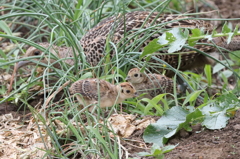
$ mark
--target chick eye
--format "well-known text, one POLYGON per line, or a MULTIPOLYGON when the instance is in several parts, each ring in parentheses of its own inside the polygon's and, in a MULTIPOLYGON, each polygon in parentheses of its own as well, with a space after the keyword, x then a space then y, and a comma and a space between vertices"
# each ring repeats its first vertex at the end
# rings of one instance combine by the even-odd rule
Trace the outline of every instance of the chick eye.
POLYGON ((129 93, 132 91, 128 90, 125 92, 129 93))
POLYGON ((36 55, 36 56, 40 54, 40 51, 36 51, 35 50, 34 55, 36 55))
POLYGON ((138 77, 138 74, 134 74, 135 77, 138 77))

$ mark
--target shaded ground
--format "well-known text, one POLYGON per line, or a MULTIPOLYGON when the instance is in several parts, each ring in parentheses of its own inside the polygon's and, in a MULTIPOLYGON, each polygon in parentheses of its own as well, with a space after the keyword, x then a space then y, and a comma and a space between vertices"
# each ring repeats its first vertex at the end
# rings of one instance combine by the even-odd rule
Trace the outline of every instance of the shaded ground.
MULTIPOLYGON (((236 159, 240 158, 240 112, 238 111, 235 116, 235 117, 230 120, 228 125, 224 129, 218 130, 208 130, 198 125, 193 128, 193 132, 188 133, 184 131, 182 131, 171 139, 170 139, 168 144, 172 144, 173 145, 178 144, 177 148, 165 155, 165 159, 228 159, 236 159)), ((32 146, 31 145, 29 140, 24 140, 20 139, 26 136, 31 134, 27 128, 31 123, 28 122, 22 123, 22 120, 14 120, 23 115, 28 113, 24 112, 17 112, 18 108, 16 105, 9 104, 7 108, 5 103, 4 103, 0 105, 0 158, 12 158, 16 157, 13 155, 18 149, 19 153, 28 147, 32 146), (17 126, 19 126, 22 125, 21 129, 15 132, 6 128, 17 126), (8 113, 13 113, 14 119, 10 119, 3 118, 3 115, 10 114, 8 113), (18 134, 19 137, 19 141, 16 138, 18 134), (20 151, 19 147, 23 148, 20 151), (28 131, 28 134, 24 133, 28 131)), ((215 0, 210 2, 215 5, 220 11, 224 18, 240 18, 240 0, 215 0)), ((136 131, 130 138, 133 142, 127 142, 122 139, 121 143, 129 152, 129 157, 135 157, 140 158, 136 153, 150 150, 149 149, 150 145, 144 144, 142 137, 142 131, 136 131)), ((199 7, 200 11, 209 11, 206 6, 199 7)), ((34 135, 37 131, 33 130, 35 131, 31 131, 34 135)), ((218 18, 220 17, 214 16, 212 18, 218 18)), ((233 23, 235 24, 239 22, 239 21, 233 23)), ((31 141, 34 144, 35 141, 31 141)), ((147 158, 146 156, 141 158, 147 158)))
POLYGON ((229 124, 224 129, 218 130, 209 130, 201 128, 201 126, 196 126, 194 131, 189 134, 181 133, 184 135, 179 135, 170 140, 168 144, 179 144, 176 149, 164 156, 168 159, 210 159, 236 159, 240 158, 240 111, 238 111, 233 119, 229 121, 229 124))

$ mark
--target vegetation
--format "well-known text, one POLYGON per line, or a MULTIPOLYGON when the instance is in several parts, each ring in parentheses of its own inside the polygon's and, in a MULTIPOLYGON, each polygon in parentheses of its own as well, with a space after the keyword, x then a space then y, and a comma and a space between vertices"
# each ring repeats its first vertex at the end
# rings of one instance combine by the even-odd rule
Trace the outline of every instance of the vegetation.
MULTIPOLYGON (((73 82, 77 80, 93 77, 104 79, 110 82, 116 83, 124 81, 128 70, 134 66, 145 68, 153 67, 150 63, 141 62, 142 58, 150 59, 156 50, 166 47, 172 52, 180 49, 179 45, 191 47, 195 45, 199 39, 217 36, 227 36, 231 37, 239 34, 237 26, 234 30, 227 24, 223 26, 222 32, 205 35, 198 29, 192 30, 193 35, 189 35, 189 30, 173 29, 166 33, 168 41, 153 40, 142 52, 136 52, 132 46, 123 46, 119 48, 108 40, 105 53, 109 53, 111 48, 116 50, 116 56, 110 60, 107 54, 98 66, 92 67, 87 63, 79 41, 87 32, 104 18, 131 11, 141 10, 156 11, 176 14, 185 11, 187 5, 183 1, 171 0, 124 0, 120 1, 114 0, 80 0, 76 1, 66 0, 41 1, 31 0, 5 1, 0 12, 5 12, 0 17, 0 37, 3 42, 9 41, 14 44, 15 48, 9 51, 0 49, 0 67, 2 72, 12 74, 14 65, 18 62, 25 51, 24 45, 30 45, 49 53, 46 49, 39 46, 37 42, 48 42, 56 45, 73 47, 79 54, 74 57, 76 63, 72 66, 65 64, 63 59, 56 60, 62 64, 62 69, 54 68, 51 64, 46 65, 42 71, 37 67, 29 66, 29 70, 21 69, 18 73, 19 77, 14 80, 12 91, 8 93, 7 85, 0 85, 0 103, 7 102, 16 104, 21 109, 30 109, 33 117, 40 128, 44 130, 51 141, 52 149, 46 143, 43 157, 55 158, 76 158, 80 156, 84 158, 119 158, 128 157, 128 152, 121 143, 119 136, 108 127, 108 119, 117 107, 113 107, 106 110, 96 109, 95 114, 90 113, 84 109, 78 110, 78 104, 71 96, 65 83, 69 80, 73 82), (43 103, 34 108, 31 101, 40 99, 40 94, 43 103), (21 37, 16 36, 16 32, 25 32, 21 37), (31 76, 22 76, 29 73, 31 76), (63 93, 58 93, 61 88, 63 93)), ((174 146, 164 147, 168 139, 177 133, 180 129, 191 130, 191 125, 199 123, 209 129, 220 129, 226 126, 227 122, 240 105, 239 99, 240 75, 240 56, 238 51, 229 53, 229 58, 219 51, 225 60, 214 59, 218 62, 215 66, 206 66, 202 74, 176 71, 183 77, 189 88, 186 93, 177 97, 176 90, 172 99, 166 99, 166 94, 159 95, 153 99, 131 99, 123 103, 123 111, 132 114, 143 115, 162 116, 156 123, 148 126, 144 132, 143 138, 146 143, 153 143, 151 154, 141 153, 141 155, 162 158, 164 153, 169 152, 174 146), (230 89, 229 79, 233 78, 237 81, 234 88, 230 89), (212 94, 209 90, 215 90, 212 94), (220 80, 221 85, 217 84, 220 80)), ((157 60, 164 63, 154 67, 166 67, 174 69, 159 59, 157 60)), ((142 41, 135 40, 131 45, 138 46, 142 41)), ((199 15, 189 13, 188 15, 195 17, 199 15)), ((44 142, 46 134, 41 134, 44 142)))

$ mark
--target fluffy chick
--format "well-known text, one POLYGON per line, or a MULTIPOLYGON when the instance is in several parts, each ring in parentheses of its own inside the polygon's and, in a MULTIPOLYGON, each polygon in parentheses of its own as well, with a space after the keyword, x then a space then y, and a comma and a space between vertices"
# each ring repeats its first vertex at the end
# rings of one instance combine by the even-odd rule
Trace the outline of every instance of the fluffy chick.
MULTIPOLYGON (((130 83, 126 82, 121 83, 117 85, 114 85, 104 80, 94 78, 90 78, 90 79, 79 80, 72 84, 70 88, 69 89, 71 93, 72 94, 76 94, 76 96, 78 100, 81 105, 86 106, 99 103, 99 104, 101 108, 110 107, 114 105, 122 102, 126 99, 136 97, 137 93, 135 89, 130 83)), ((90 109, 88 110, 90 110, 94 107, 90 107, 90 109)))
MULTIPOLYGON (((145 95, 140 98, 147 98, 151 99, 160 94, 167 93, 173 93, 174 91, 174 83, 172 79, 167 77, 163 75, 157 74, 147 74, 142 72, 141 73, 139 68, 131 68, 133 69, 129 70, 126 80, 129 82, 134 86, 137 91, 139 95, 145 93, 147 93, 145 95)), ((177 85, 177 93, 180 93, 181 91, 181 86, 179 85, 177 85)))

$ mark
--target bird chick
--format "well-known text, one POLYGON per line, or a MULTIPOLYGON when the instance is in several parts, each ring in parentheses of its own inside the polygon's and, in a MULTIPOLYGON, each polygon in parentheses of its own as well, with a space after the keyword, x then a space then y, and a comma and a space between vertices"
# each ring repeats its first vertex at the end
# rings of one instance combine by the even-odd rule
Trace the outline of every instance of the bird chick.
MULTIPOLYGON (((38 43, 38 45, 39 45, 46 49, 49 49, 49 53, 50 51, 53 55, 53 56, 46 54, 44 55, 44 52, 32 46, 28 48, 26 52, 23 57, 40 56, 44 56, 42 57, 38 59, 33 59, 40 62, 41 63, 50 64, 55 62, 57 58, 58 59, 62 59, 66 58, 73 57, 73 52, 71 47, 60 47, 53 45, 48 44, 50 43, 38 43), (54 56, 56 57, 53 57, 54 56)), ((17 65, 17 69, 18 69, 24 66, 29 65, 35 65, 37 64, 31 61, 25 60, 27 61, 20 61, 17 65)), ((74 60, 72 59, 67 59, 63 61, 70 65, 74 65, 74 60)), ((56 63, 52 65, 56 68, 61 68, 60 64, 58 63, 56 63)))
MULTIPOLYGON (((139 68, 131 68, 133 69, 129 70, 126 80, 132 84, 135 88, 137 91, 139 95, 145 93, 147 93, 145 95, 140 98, 147 98, 151 99, 160 94, 167 93, 173 93, 174 91, 174 83, 172 79, 167 77, 163 75, 157 74, 147 74, 142 72, 141 73, 139 68)), ((182 92, 181 87, 181 85, 178 85, 177 88, 177 93, 181 93, 182 92)))
MULTIPOLYGON (((122 102, 126 99, 136 97, 137 93, 135 89, 130 83, 126 82, 116 85, 114 85, 104 80, 92 78, 88 79, 86 79, 77 81, 71 85, 69 89, 71 93, 72 94, 76 94, 76 96, 78 100, 81 105, 86 106, 99 103, 100 108, 110 107, 114 105, 122 102)), ((89 111, 90 110, 94 107, 90 107, 89 111)))

